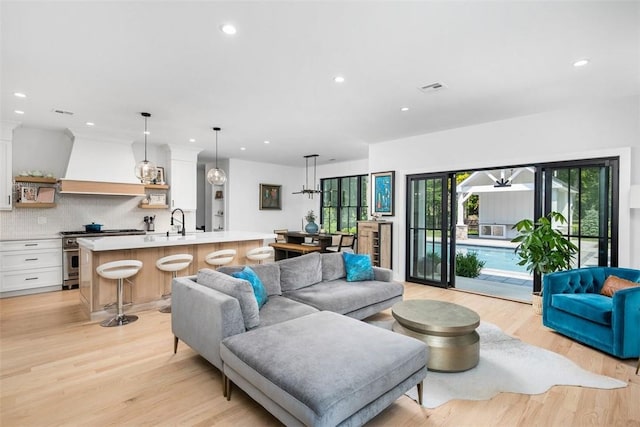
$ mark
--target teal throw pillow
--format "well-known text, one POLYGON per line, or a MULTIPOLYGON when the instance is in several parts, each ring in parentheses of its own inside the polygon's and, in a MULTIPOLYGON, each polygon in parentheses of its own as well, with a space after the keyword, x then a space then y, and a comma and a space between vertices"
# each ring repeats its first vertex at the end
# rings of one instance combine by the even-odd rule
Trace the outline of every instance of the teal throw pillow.
POLYGON ((266 303, 268 299, 268 295, 266 289, 258 276, 251 268, 247 266, 243 270, 236 272, 232 273, 231 276, 237 278, 242 279, 248 281, 251 285, 258 304, 258 308, 260 308, 266 303))
POLYGON ((368 254, 355 254, 347 252, 342 252, 345 265, 346 275, 346 280, 350 282, 372 280, 374 279, 374 273, 371 260, 368 254))

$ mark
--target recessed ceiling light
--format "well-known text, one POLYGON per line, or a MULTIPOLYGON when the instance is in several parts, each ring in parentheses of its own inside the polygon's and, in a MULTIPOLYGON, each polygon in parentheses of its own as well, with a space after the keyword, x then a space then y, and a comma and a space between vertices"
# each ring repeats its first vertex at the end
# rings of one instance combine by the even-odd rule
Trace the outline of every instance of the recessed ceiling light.
POLYGON ((269 140, 265 140, 264 143, 264 144, 268 144, 271 142, 269 140))
POLYGON ((18 110, 14 110, 15 113, 20 115, 24 114, 24 111, 18 110))
POLYGON ((410 110, 410 108, 408 107, 401 107, 400 110, 402 112, 406 112, 410 110))
POLYGON ((191 139, 190 137, 189 142, 194 143, 192 142, 196 142, 196 139, 192 138, 191 139))
POLYGON ((148 135, 150 135, 150 131, 144 131, 143 134, 148 135))
POLYGON ((333 77, 335 78, 333 79, 335 83, 343 83, 345 80, 346 79, 342 76, 335 76, 337 77, 333 77))
POLYGON ((240 147, 241 152, 242 151, 245 151, 246 149, 246 147, 240 147))
POLYGON ((237 30, 235 26, 231 24, 225 24, 220 27, 220 28, 222 32, 228 35, 232 35, 236 34, 237 30))
POLYGON ((590 62, 590 60, 586 58, 582 59, 581 59, 573 63, 573 66, 576 67, 582 67, 586 65, 590 62))
POLYGON ((26 98, 26 94, 18 92, 15 92, 14 95, 16 97, 22 98, 26 98))
POLYGON ((86 122, 85 124, 88 126, 93 126, 96 124, 92 122, 86 122))

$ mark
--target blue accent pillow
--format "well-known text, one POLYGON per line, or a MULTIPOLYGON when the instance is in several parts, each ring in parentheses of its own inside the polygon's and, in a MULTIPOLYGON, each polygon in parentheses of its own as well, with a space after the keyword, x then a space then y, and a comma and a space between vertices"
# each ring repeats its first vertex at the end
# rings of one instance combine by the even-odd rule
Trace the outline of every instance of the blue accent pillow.
POLYGON ((231 276, 237 278, 242 279, 248 281, 251 285, 258 304, 258 308, 260 308, 266 303, 268 299, 268 295, 266 289, 257 274, 250 267, 246 266, 243 270, 236 272, 232 273, 231 276))
POLYGON ((347 252, 342 252, 345 265, 346 277, 347 282, 374 280, 374 273, 370 257, 368 254, 355 254, 347 252))

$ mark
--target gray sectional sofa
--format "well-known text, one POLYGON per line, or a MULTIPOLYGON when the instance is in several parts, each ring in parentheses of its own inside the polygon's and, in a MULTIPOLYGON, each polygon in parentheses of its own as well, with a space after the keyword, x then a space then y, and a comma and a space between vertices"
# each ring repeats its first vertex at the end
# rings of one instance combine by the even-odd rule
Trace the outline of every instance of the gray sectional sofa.
POLYGON ((361 320, 390 307, 395 303, 401 301, 404 289, 401 283, 392 281, 392 270, 374 267, 374 281, 348 282, 341 253, 312 253, 307 255, 275 262, 251 266, 263 283, 269 296, 268 302, 259 310, 251 286, 245 281, 231 277, 228 273, 239 270, 244 267, 224 267, 217 270, 203 269, 195 276, 175 278, 172 285, 172 330, 176 339, 186 343, 216 367, 222 371, 222 361, 220 357, 220 344, 223 339, 252 329, 264 327, 320 311, 330 311, 361 320), (234 298, 223 291, 234 287, 238 297, 234 298))
POLYGON ((268 301, 259 309, 251 283, 229 275, 245 267, 223 267, 218 270, 202 269, 197 275, 173 279, 172 287, 172 326, 175 352, 180 340, 187 344, 220 370, 223 375, 224 394, 230 399, 232 381, 286 425, 311 425, 315 426, 360 425, 375 416, 410 388, 417 385, 421 398, 422 382, 426 375, 427 347, 420 341, 358 321, 385 309, 402 300, 403 285, 393 281, 391 270, 374 267, 374 279, 347 283, 344 260, 341 253, 312 254, 251 267, 265 287, 268 295, 268 301))

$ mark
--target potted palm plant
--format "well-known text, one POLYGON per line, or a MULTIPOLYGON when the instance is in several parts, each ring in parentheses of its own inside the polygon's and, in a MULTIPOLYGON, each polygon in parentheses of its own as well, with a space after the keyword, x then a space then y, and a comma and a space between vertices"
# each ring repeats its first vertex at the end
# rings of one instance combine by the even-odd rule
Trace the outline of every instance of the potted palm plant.
MULTIPOLYGON (((541 275, 557 271, 570 269, 573 258, 578 251, 577 247, 558 230, 553 228, 554 221, 560 224, 568 223, 566 219, 561 213, 552 211, 547 215, 540 218, 535 222, 529 219, 524 219, 515 224, 512 228, 517 230, 519 234, 511 242, 519 243, 515 250, 520 259, 518 265, 526 266, 527 271, 541 275)), ((542 314, 542 292, 533 292, 533 307, 537 314, 542 314)))

